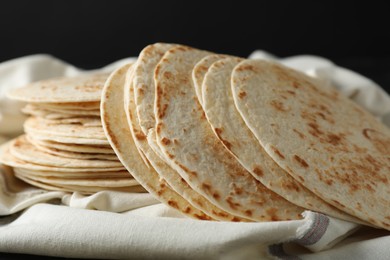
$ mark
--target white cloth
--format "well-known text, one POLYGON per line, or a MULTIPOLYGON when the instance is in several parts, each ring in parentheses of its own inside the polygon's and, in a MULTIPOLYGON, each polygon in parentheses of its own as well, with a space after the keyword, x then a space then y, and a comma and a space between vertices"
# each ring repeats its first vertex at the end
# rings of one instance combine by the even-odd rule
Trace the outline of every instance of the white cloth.
MULTIPOLYGON (((259 259, 267 258, 284 259, 384 259, 390 254, 390 232, 368 228, 308 211, 304 213, 304 220, 295 221, 256 223, 238 223, 199 221, 190 219, 160 203, 148 194, 136 194, 106 191, 87 196, 78 193, 48 192, 30 186, 16 179, 7 167, 0 167, 0 217, 0 248, 0 252, 9 252, 68 257, 110 259, 114 258, 185 259, 259 259)), ((0 142, 20 133, 23 119, 19 111, 20 104, 6 99, 4 94, 7 90, 21 86, 29 82, 45 78, 64 75, 71 76, 84 72, 49 55, 32 55, 0 64, 0 138, 0 142)), ((285 64, 320 78, 342 91, 386 123, 390 125, 390 97, 372 81, 360 75, 346 69, 338 67, 325 58, 310 56, 298 56, 280 60, 285 64)), ((261 51, 255 51, 250 58, 277 59, 271 55, 261 51)), ((123 59, 102 69, 109 71, 131 59, 123 59)))

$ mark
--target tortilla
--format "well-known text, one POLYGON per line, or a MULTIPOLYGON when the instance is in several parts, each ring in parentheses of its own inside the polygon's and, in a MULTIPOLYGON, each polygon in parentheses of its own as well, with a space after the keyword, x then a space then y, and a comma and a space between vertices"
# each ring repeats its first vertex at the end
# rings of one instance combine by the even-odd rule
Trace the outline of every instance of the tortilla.
POLYGON ((56 120, 61 119, 76 118, 81 117, 85 117, 87 116, 78 115, 63 113, 55 112, 46 110, 41 108, 42 109, 38 109, 37 106, 35 106, 31 104, 27 104, 26 106, 22 108, 22 112, 28 115, 29 115, 46 119, 56 120))
POLYGON ((109 144, 108 140, 98 139, 83 138, 75 137, 61 136, 42 133, 37 132, 30 129, 25 129, 26 134, 30 136, 32 137, 30 138, 37 140, 48 141, 66 144, 95 145, 99 146, 102 145, 109 145, 109 144))
POLYGON ((50 108, 68 110, 96 110, 100 109, 100 101, 96 102, 82 102, 62 103, 35 103, 38 104, 40 107, 45 108, 50 108))
POLYGON ((237 217, 222 210, 213 205, 202 196, 191 188, 181 176, 165 162, 163 158, 159 156, 159 148, 155 141, 155 136, 149 132, 148 138, 142 131, 140 122, 143 122, 145 130, 154 126, 155 122, 153 107, 155 94, 155 87, 153 79, 155 67, 165 52, 167 50, 173 46, 169 44, 155 44, 145 48, 140 55, 141 59, 134 65, 133 73, 128 75, 125 88, 125 106, 128 120, 135 144, 141 154, 145 156, 147 161, 164 180, 168 183, 170 187, 178 193, 192 205, 201 210, 208 215, 217 220, 230 221, 249 221, 246 219, 237 217), (139 84, 138 92, 143 93, 139 99, 140 103, 136 105, 134 91, 135 93, 134 85, 139 84), (139 117, 137 117, 136 108, 137 107, 139 117), (137 71, 137 81, 135 75, 137 71), (143 69, 136 69, 140 67, 143 69))
POLYGON ((117 178, 127 178, 132 177, 129 173, 129 172, 125 170, 119 171, 87 172, 71 172, 51 171, 33 170, 29 169, 19 168, 14 168, 14 170, 26 175, 38 176, 45 177, 53 177, 71 179, 103 179, 108 178, 112 179, 117 178))
POLYGON ((52 177, 34 175, 22 171, 18 171, 16 168, 14 171, 18 177, 24 177, 33 180, 54 185, 66 186, 73 185, 87 187, 91 186, 98 187, 128 187, 135 186, 139 185, 137 181, 129 176, 126 178, 103 178, 105 179, 99 178, 90 178, 86 179, 78 178, 74 179, 70 178, 52 177))
POLYGON ((118 167, 122 166, 119 161, 99 160, 98 159, 92 160, 73 159, 56 156, 43 152, 33 145, 29 143, 25 136, 21 136, 17 138, 12 140, 10 146, 10 153, 21 160, 40 165, 43 165, 55 167, 78 168, 97 168, 101 167, 107 169, 113 167, 118 167))
POLYGON ((248 172, 268 188, 294 204, 310 210, 320 212, 338 218, 354 222, 362 222, 330 205, 321 199, 298 182, 274 162, 272 158, 268 155, 242 119, 234 104, 231 88, 231 74, 234 68, 243 59, 235 58, 227 58, 216 62, 209 68, 203 82, 203 106, 208 120, 215 134, 223 144, 248 172))
POLYGON ((154 113, 154 101, 155 95, 154 90, 154 78, 153 78, 154 70, 157 64, 166 51, 178 45, 162 43, 155 43, 144 48, 140 53, 137 61, 134 65, 132 82, 134 90, 134 99, 136 107, 136 115, 138 118, 138 122, 144 135, 147 136, 149 128, 154 128, 155 124, 154 113))
POLYGON ((84 153, 115 154, 115 153, 109 145, 91 145, 81 144, 63 143, 51 141, 41 140, 35 139, 31 137, 33 136, 27 135, 27 139, 32 143, 35 145, 44 146, 51 149, 57 149, 55 150, 74 152, 80 153, 84 153))
POLYGON ((14 156, 10 152, 10 146, 14 140, 12 140, 0 146, 0 162, 6 165, 13 167, 26 169, 31 170, 44 171, 75 172, 98 172, 117 171, 121 171, 126 169, 122 166, 118 167, 101 168, 103 167, 93 168, 92 167, 86 168, 80 168, 60 167, 56 167, 44 165, 35 164, 27 161, 22 160, 14 156))
POLYGON ((322 86, 320 82, 303 74, 276 63, 257 60, 248 60, 240 63, 234 70, 232 76, 232 87, 235 103, 243 119, 269 155, 285 170, 299 182, 325 201, 343 211, 375 225, 390 230, 390 187, 389 182, 390 176, 390 131, 370 114, 335 90, 322 86))
POLYGON ((25 121, 24 126, 25 132, 29 133, 32 132, 42 135, 46 134, 51 135, 69 137, 90 139, 94 139, 105 140, 107 139, 101 126, 97 126, 93 127, 84 127, 83 125, 75 124, 59 124, 53 123, 51 124, 46 121, 39 118, 34 117, 30 117, 25 121))
POLYGON ((64 117, 64 118, 69 117, 82 117, 93 116, 97 117, 100 116, 100 110, 98 109, 89 110, 71 109, 49 108, 40 106, 40 102, 36 104, 28 104, 23 110, 24 113, 33 115, 37 115, 38 117, 42 117, 50 119, 49 116, 53 119, 55 117, 59 118, 64 117))
POLYGON ((213 133, 205 117, 204 112, 198 101, 192 81, 191 74, 193 68, 199 60, 209 53, 186 47, 176 47, 167 51, 155 69, 156 94, 155 111, 157 123, 156 128, 157 141, 166 159, 170 161, 175 168, 191 187, 220 208, 232 214, 257 221, 300 219, 304 209, 289 202, 266 188, 248 173, 222 145, 213 133))
POLYGON ((209 55, 200 60, 195 66, 192 71, 192 77, 195 89, 196 94, 198 98, 199 103, 203 106, 202 87, 204 77, 206 74, 209 68, 213 63, 217 61, 228 57, 227 55, 215 54, 211 55, 209 55))
POLYGON ((65 151, 54 148, 46 147, 48 146, 43 146, 37 143, 32 143, 35 147, 44 152, 55 156, 63 157, 73 159, 81 159, 85 160, 96 159, 105 160, 118 161, 118 157, 114 154, 110 154, 92 153, 82 153, 65 151))
POLYGON ((91 127, 89 126, 98 127, 102 127, 100 117, 74 117, 74 118, 54 119, 50 119, 40 118, 39 120, 45 124, 52 125, 64 124, 65 125, 72 124, 76 125, 80 125, 84 127, 91 127))
POLYGON ((144 164, 135 145, 127 120, 123 104, 124 100, 123 93, 127 70, 129 70, 131 65, 125 65, 111 74, 106 83, 103 91, 102 98, 101 108, 103 128, 106 134, 108 139, 121 162, 138 182, 149 192, 160 201, 169 206, 193 218, 211 220, 211 218, 199 210, 193 207, 177 193, 170 188, 163 179, 161 179, 153 169, 144 164))
POLYGON ((75 77, 63 77, 40 81, 32 83, 22 88, 15 89, 8 93, 9 98, 32 103, 68 103, 91 102, 96 102, 101 100, 101 91, 108 76, 109 75, 104 73, 96 74, 92 74, 90 73, 75 77))
POLYGON ((142 186, 138 185, 139 186, 123 187, 107 187, 91 186, 87 187, 76 185, 55 185, 41 182, 22 176, 15 174, 17 178, 21 179, 25 182, 37 187, 47 190, 59 191, 72 192, 70 193, 76 192, 80 192, 86 194, 92 194, 101 191, 107 190, 127 192, 141 193, 145 192, 145 190, 142 186))

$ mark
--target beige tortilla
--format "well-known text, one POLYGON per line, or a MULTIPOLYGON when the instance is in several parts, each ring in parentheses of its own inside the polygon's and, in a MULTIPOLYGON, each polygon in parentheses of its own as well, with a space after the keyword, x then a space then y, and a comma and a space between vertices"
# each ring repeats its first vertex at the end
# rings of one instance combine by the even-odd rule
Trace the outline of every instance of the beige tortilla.
POLYGON ((205 117, 204 112, 197 98, 191 76, 192 70, 198 61, 207 55, 208 53, 187 47, 177 47, 169 50, 158 64, 155 71, 156 91, 156 114, 157 126, 156 131, 157 141, 166 159, 171 161, 175 168, 191 187, 224 210, 232 214, 258 221, 300 219, 304 209, 289 202, 266 188, 248 173, 222 145, 213 133, 205 117))
POLYGON ((390 148, 390 131, 372 116, 335 90, 321 85, 321 83, 301 73, 278 64, 264 61, 247 60, 242 62, 234 69, 232 77, 232 86, 235 103, 243 119, 267 152, 278 164, 299 182, 328 203, 350 214, 375 225, 390 230, 390 148))
POLYGON ((114 154, 110 154, 92 153, 86 153, 72 152, 60 150, 55 148, 51 148, 43 145, 41 145, 38 143, 32 143, 35 147, 44 152, 55 156, 63 157, 73 159, 80 159, 87 160, 96 159, 105 160, 118 161, 118 157, 114 154))
POLYGON ((234 68, 243 59, 235 58, 227 58, 216 62, 209 68, 203 82, 203 107, 206 113, 207 118, 212 127, 213 131, 222 143, 232 154, 248 172, 268 188, 293 203, 307 209, 323 213, 338 218, 355 222, 362 222, 330 205, 321 199, 298 182, 274 162, 265 151, 245 123, 241 117, 235 106, 231 89, 231 74, 234 68))
POLYGON ((122 165, 120 161, 98 160, 99 159, 91 160, 73 159, 56 156, 43 152, 33 145, 29 143, 25 136, 21 136, 11 141, 10 149, 10 153, 21 160, 40 165, 52 166, 53 167, 76 168, 99 168, 101 167, 107 169, 115 167, 121 167, 122 165))
POLYGON ((109 145, 87 145, 83 144, 63 143, 43 140, 33 139, 31 135, 27 135, 27 139, 32 143, 35 145, 44 146, 51 149, 56 149, 56 150, 73 152, 80 153, 84 153, 105 154, 114 154, 115 156, 115 153, 109 145))
POLYGON ((192 71, 192 78, 194 85, 196 94, 198 98, 199 103, 203 106, 203 102, 202 89, 203 80, 209 68, 213 63, 217 61, 228 57, 227 55, 215 54, 211 55, 209 55, 200 60, 195 66, 192 71))
POLYGON ((136 186, 126 187, 101 187, 95 186, 97 187, 91 186, 88 187, 76 185, 55 185, 41 182, 15 174, 16 177, 24 181, 25 182, 37 187, 47 190, 61 191, 70 192, 80 192, 86 194, 91 194, 102 191, 107 190, 126 192, 142 193, 147 191, 140 185, 136 186))
POLYGON ((82 117, 86 117, 86 116, 63 113, 54 112, 39 108, 36 106, 32 104, 27 104, 26 106, 22 108, 22 112, 28 115, 29 115, 46 119, 52 120, 65 119, 82 117))
POLYGON ((99 117, 100 115, 100 110, 98 109, 89 110, 71 109, 50 108, 44 107, 41 106, 39 102, 35 104, 28 104, 23 110, 24 113, 34 115, 39 115, 39 117, 47 118, 51 117, 52 119, 56 117, 58 118, 63 117, 65 118, 70 116, 75 117, 85 117, 89 116, 99 117))
POLYGON ((103 90, 101 107, 103 127, 108 139, 120 160, 132 175, 143 187, 160 201, 169 206, 189 216, 194 218, 211 220, 212 219, 201 211, 193 207, 177 193, 170 188, 163 179, 162 180, 152 168, 148 168, 143 162, 135 145, 127 120, 124 108, 124 88, 127 71, 130 69, 130 65, 125 65, 111 74, 103 90))
POLYGON ((62 185, 66 186, 73 185, 87 187, 91 186, 96 187, 128 187, 135 186, 139 185, 137 181, 129 176, 126 178, 108 178, 110 177, 104 179, 100 178, 91 178, 85 179, 79 178, 73 179, 69 178, 53 177, 34 175, 15 169, 14 172, 19 176, 27 178, 44 183, 62 186, 62 185))
POLYGON ((155 124, 154 109, 155 86, 153 81, 155 67, 165 52, 171 48, 172 44, 163 44, 159 43, 147 47, 141 52, 139 60, 134 66, 132 77, 127 80, 127 85, 125 88, 125 95, 128 121, 131 127, 134 141, 140 153, 145 156, 147 161, 164 180, 168 183, 170 187, 178 193, 192 205, 201 210, 208 215, 217 220, 230 221, 249 221, 230 214, 218 208, 212 204, 202 196, 191 188, 181 176, 164 161, 163 157, 160 157, 159 147, 156 143, 154 133, 150 133, 155 124), (138 85, 138 92, 142 94, 138 99, 139 103, 135 103, 135 85, 138 85), (143 132, 141 128, 141 121, 145 131, 149 129, 148 138, 143 132), (138 110, 138 118, 136 112, 138 110))
POLYGON ((55 167, 31 163, 20 159, 14 156, 9 152, 11 143, 12 144, 13 140, 0 146, 0 162, 4 164, 12 167, 42 171, 50 171, 55 172, 53 171, 66 172, 98 172, 117 171, 121 171, 126 169, 122 166, 118 167, 102 168, 103 167, 95 168, 81 168, 59 167, 55 167))
POLYGON ((31 117, 26 120, 24 124, 24 128, 26 133, 33 132, 39 134, 46 135, 44 134, 59 136, 79 138, 92 139, 106 140, 107 139, 101 126, 97 126, 93 127, 86 127, 82 125, 76 124, 54 124, 56 123, 51 124, 46 121, 35 117, 31 117))
POLYGON ((50 171, 35 170, 19 168, 14 168, 14 170, 26 175, 38 176, 43 177, 53 177, 71 179, 100 179, 111 178, 109 179, 118 178, 127 178, 131 177, 132 178, 128 171, 124 170, 120 171, 115 171, 93 172, 72 172, 50 171))
POLYGON ((54 119, 50 119, 40 118, 39 120, 45 124, 52 125, 64 124, 65 125, 72 124, 76 125, 80 125, 84 127, 102 127, 101 121, 100 117, 74 117, 74 118, 54 119))
POLYGON ((90 73, 75 77, 67 77, 57 78, 35 82, 24 87, 23 88, 15 89, 8 93, 9 98, 32 103, 68 103, 91 102, 95 102, 100 101, 101 95, 101 91, 108 76, 108 74, 92 74, 90 73))
POLYGON ((36 103, 41 107, 46 108, 44 107, 51 109, 49 108, 68 110, 66 109, 75 110, 96 110, 100 109, 100 101, 98 102, 83 102, 63 103, 36 103))

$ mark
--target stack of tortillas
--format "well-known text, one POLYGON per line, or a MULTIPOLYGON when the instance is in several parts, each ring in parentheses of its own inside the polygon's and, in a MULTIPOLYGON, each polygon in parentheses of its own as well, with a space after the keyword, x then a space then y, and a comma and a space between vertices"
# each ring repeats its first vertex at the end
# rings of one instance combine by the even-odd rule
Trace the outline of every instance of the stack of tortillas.
MULTIPOLYGON (((349 221, 390 229, 390 131, 372 116, 332 88, 315 79, 274 62, 245 59, 203 51, 180 45, 156 43, 143 49, 136 62, 119 68, 108 77, 102 92, 100 111, 104 135, 92 119, 98 112, 98 97, 77 100, 75 94, 69 95, 74 99, 63 99, 67 95, 62 93, 60 99, 54 102, 44 87, 38 100, 20 92, 13 93, 13 97, 31 102, 25 110, 36 117, 26 121, 27 138, 22 137, 6 146, 2 157, 12 156, 10 161, 21 169, 19 159, 32 165, 47 163, 50 159, 47 154, 62 156, 64 151, 75 152, 93 153, 102 155, 109 152, 108 141, 123 165, 142 186, 162 202, 191 217, 209 220, 234 221, 272 221, 300 219, 303 210, 311 210, 349 221), (36 160, 23 158, 21 150, 36 154, 36 160), (80 129, 70 128, 76 118, 84 118, 78 122, 80 129), (77 151, 65 150, 67 146, 77 147, 77 151), (74 112, 82 117, 69 116, 74 112), (26 146, 18 150, 20 143, 26 146)), ((94 164, 92 172, 106 171, 118 166, 107 158, 111 166, 94 164)), ((44 169, 31 167, 18 173, 23 177, 34 172, 36 177, 44 169)), ((61 161, 56 167, 71 169, 72 164, 61 161)))
POLYGON ((79 191, 85 193, 92 193, 106 189, 111 190, 141 192, 145 190, 138 183, 127 171, 120 162, 109 144, 102 128, 100 117, 100 106, 101 92, 108 75, 104 74, 91 74, 72 78, 61 78, 37 82, 9 93, 10 98, 28 102, 23 111, 32 116, 27 119, 24 125, 26 134, 15 139, 2 146, 0 154, 0 161, 13 167, 15 176, 31 184, 48 190, 79 191))
POLYGON ((390 189, 387 183, 390 169, 389 153, 390 131, 369 114, 331 88, 310 77, 276 63, 215 54, 183 46, 157 43, 144 48, 135 64, 124 66, 111 74, 103 91, 102 110, 103 127, 113 148, 123 164, 147 190, 168 205, 196 218, 232 221, 265 221, 299 219, 305 209, 316 211, 341 219, 390 229, 390 189))

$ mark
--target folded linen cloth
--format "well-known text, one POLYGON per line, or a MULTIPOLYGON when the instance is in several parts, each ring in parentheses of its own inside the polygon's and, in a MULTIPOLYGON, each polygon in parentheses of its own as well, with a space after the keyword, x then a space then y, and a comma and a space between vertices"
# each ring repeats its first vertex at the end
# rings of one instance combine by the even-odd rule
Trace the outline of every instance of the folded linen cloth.
MULTIPOLYGON (((68 257, 112 259, 116 258, 137 259, 141 258, 162 259, 252 259, 272 258, 277 259, 356 259, 381 259, 390 253, 390 232, 364 227, 309 211, 304 212, 304 220, 277 222, 255 223, 238 223, 199 221, 189 219, 160 203, 148 194, 136 194, 106 191, 87 196, 78 193, 50 192, 32 187, 14 178, 8 168, 1 166, 0 171, 0 216, 0 252, 9 252, 68 257)), ((20 103, 5 99, 5 92, 35 80, 57 76, 72 76, 85 72, 75 67, 48 55, 32 55, 0 64, 0 137, 0 143, 10 137, 20 134, 24 118, 19 111, 20 103)), ((279 60, 284 64, 319 78, 336 87, 390 126, 390 97, 372 81, 354 72, 337 66, 330 61, 320 57, 310 56, 298 56, 279 60)), ((277 59, 265 52, 256 51, 249 58, 277 59)), ((119 61, 101 69, 108 71, 131 60, 132 58, 119 61)))

